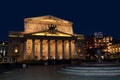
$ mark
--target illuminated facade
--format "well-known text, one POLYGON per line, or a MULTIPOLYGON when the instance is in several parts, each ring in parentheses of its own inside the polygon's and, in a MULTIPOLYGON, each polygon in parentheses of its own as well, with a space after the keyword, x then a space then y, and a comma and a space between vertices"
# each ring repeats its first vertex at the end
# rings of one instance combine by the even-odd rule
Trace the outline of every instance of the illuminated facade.
POLYGON ((108 46, 108 48, 109 54, 106 56, 110 56, 107 58, 115 59, 120 58, 120 42, 118 41, 114 41, 113 40, 112 45, 108 46))
POLYGON ((83 35, 73 34, 72 23, 73 22, 71 22, 57 18, 53 16, 51 16, 47 15, 49 16, 36 17, 30 18, 26 18, 24 21, 24 31, 22 32, 9 32, 9 52, 8 56, 17 57, 17 61, 21 61, 25 60, 29 61, 34 60, 54 60, 59 59, 57 60, 68 59, 66 60, 73 59, 77 59, 79 54, 78 53, 78 43, 80 43, 83 39, 83 35))
POLYGON ((91 56, 93 57, 91 58, 96 57, 96 51, 97 49, 101 49, 102 53, 102 55, 106 56, 107 55, 111 52, 109 51, 108 47, 112 45, 112 37, 107 35, 103 35, 103 33, 101 32, 95 32, 97 33, 93 33, 95 34, 91 36, 87 36, 85 43, 86 41, 86 47, 87 53, 90 57, 91 56))

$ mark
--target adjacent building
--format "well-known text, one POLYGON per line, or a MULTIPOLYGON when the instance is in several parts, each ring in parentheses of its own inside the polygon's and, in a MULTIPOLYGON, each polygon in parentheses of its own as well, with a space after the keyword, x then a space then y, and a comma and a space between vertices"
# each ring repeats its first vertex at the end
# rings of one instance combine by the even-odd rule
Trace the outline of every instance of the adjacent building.
POLYGON ((87 58, 94 59, 96 59, 98 54, 97 55, 97 51, 99 48, 102 52, 102 56, 104 57, 110 53, 109 50, 109 46, 113 45, 112 44, 112 36, 107 35, 103 35, 103 33, 101 32, 95 32, 94 35, 88 36, 86 38, 86 42, 85 40, 86 45, 86 49, 87 53, 86 51, 87 55, 86 53, 87 58))
POLYGON ((120 60, 120 41, 116 40, 113 40, 112 43, 112 45, 108 46, 109 55, 108 53, 107 57, 110 59, 118 59, 119 58, 120 60))
POLYGON ((8 41, 1 41, 0 44, 0 62, 4 62, 6 55, 7 57, 8 47, 8 41))
POLYGON ((84 36, 79 34, 74 34, 73 32, 72 25, 73 23, 69 21, 64 20, 50 15, 46 15, 48 16, 45 16, 29 18, 24 19, 24 31, 17 32, 15 31, 10 31, 9 34, 9 39, 8 56, 12 57, 17 59, 18 62, 26 60, 28 61, 35 60, 35 61, 42 60, 60 60, 67 59, 65 60, 74 59, 78 59, 80 55, 82 55, 84 54, 82 50, 81 50, 83 47, 83 42, 84 36))

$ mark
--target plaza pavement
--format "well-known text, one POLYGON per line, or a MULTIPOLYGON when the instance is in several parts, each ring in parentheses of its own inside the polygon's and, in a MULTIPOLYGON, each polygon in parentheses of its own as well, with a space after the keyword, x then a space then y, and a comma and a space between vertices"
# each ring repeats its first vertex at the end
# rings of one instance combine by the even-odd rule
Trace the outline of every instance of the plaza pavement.
POLYGON ((97 77, 93 76, 95 77, 91 76, 82 76, 74 75, 62 74, 56 71, 58 70, 65 65, 56 65, 44 66, 40 66, 36 65, 38 66, 29 66, 26 68, 19 68, 7 71, 0 73, 0 80, 120 80, 120 76, 110 76, 104 77, 106 76, 100 76, 98 77, 96 76, 97 77))

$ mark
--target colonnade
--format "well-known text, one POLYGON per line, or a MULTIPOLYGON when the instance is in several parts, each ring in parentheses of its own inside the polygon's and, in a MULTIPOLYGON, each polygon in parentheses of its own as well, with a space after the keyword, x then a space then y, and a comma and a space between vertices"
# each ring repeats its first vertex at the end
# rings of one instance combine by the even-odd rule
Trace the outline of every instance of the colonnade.
POLYGON ((74 40, 43 40, 33 39, 29 39, 29 43, 28 44, 28 40, 24 41, 24 48, 23 52, 24 50, 23 54, 24 52, 23 56, 24 60, 28 60, 28 56, 31 55, 30 59, 32 60, 36 60, 36 54, 37 56, 37 60, 42 60, 55 59, 59 59, 57 60, 62 59, 71 59, 76 58, 78 52, 77 50, 77 46, 78 46, 76 41, 74 40), (36 42, 40 44, 36 45, 36 42), (29 50, 31 51, 28 51, 29 50))

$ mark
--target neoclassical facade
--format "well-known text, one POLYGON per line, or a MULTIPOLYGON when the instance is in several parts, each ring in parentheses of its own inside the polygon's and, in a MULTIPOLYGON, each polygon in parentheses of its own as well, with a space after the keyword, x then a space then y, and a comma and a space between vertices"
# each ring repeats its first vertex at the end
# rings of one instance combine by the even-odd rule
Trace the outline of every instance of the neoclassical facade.
POLYGON ((80 52, 81 51, 79 45, 82 45, 77 43, 84 39, 83 35, 73 34, 72 23, 72 22, 67 21, 53 16, 47 15, 49 16, 45 16, 29 18, 24 19, 24 31, 18 32, 13 31, 9 32, 9 41, 8 56, 16 57, 18 62, 19 61, 28 60, 28 61, 33 60, 50 60, 48 59, 55 60, 70 59, 74 59, 78 58, 78 55, 80 52))

